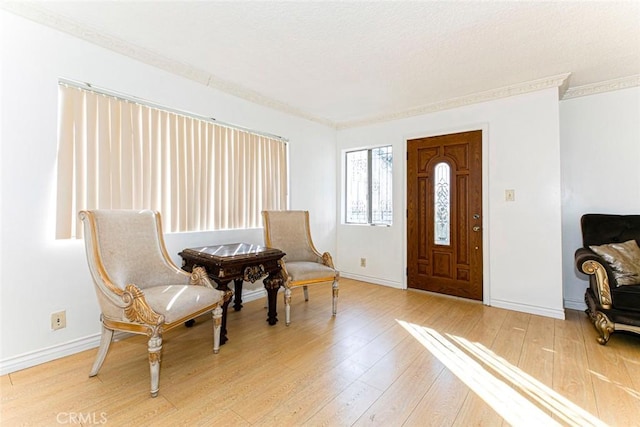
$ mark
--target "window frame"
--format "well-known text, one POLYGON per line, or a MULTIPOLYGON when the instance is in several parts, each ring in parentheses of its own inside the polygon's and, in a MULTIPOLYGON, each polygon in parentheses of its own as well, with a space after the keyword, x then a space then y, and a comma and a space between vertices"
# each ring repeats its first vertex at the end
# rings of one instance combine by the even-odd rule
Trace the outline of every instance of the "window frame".
POLYGON ((391 227, 393 224, 393 144, 384 144, 382 145, 372 146, 357 148, 347 149, 343 151, 344 178, 342 188, 344 192, 343 202, 344 212, 342 216, 343 222, 346 225, 376 226, 391 227), (373 222, 373 206, 372 202, 373 196, 373 151, 381 148, 389 148, 392 156, 391 165, 392 166, 390 175, 391 183, 391 218, 389 222, 373 222), (349 163, 348 158, 348 154, 367 151, 367 218, 366 222, 356 222, 348 220, 348 201, 349 193, 348 189, 349 181, 348 173, 349 169, 349 163))

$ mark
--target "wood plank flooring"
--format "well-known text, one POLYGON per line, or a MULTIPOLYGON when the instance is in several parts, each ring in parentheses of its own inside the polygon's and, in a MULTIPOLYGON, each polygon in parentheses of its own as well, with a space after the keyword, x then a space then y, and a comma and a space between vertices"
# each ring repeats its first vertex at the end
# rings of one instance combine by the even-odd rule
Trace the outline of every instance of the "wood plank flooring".
POLYGON ((596 332, 584 313, 568 310, 564 321, 483 306, 479 303, 415 291, 404 291, 342 278, 337 317, 331 318, 331 285, 310 286, 310 301, 305 303, 300 289, 293 294, 291 325, 286 328, 281 298, 279 302, 280 322, 271 328, 267 323, 263 299, 246 303, 242 311, 228 313, 229 341, 216 356, 212 352, 212 323, 209 316, 200 317, 193 328, 178 328, 165 334, 159 396, 150 399, 146 339, 136 336, 113 343, 98 377, 87 377, 97 350, 91 350, 0 377, 0 422, 2 426, 102 425, 125 426, 223 425, 228 426, 421 426, 586 425, 640 426, 640 336, 616 332, 605 347, 596 343, 596 332))

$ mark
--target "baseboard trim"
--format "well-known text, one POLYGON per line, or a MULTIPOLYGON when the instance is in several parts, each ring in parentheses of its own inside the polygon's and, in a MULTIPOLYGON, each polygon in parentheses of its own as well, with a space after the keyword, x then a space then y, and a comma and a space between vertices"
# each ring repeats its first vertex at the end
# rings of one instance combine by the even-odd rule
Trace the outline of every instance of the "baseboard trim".
POLYGON ((501 308, 521 312, 564 320, 565 316, 564 309, 557 310, 544 307, 535 306, 507 301, 501 300, 492 299, 489 305, 494 307, 501 308))
POLYGON ((582 300, 575 300, 565 299, 564 302, 564 307, 568 309, 578 310, 579 311, 583 311, 587 309, 587 307, 584 301, 582 300))
POLYGON ((0 361, 0 375, 4 375, 34 366, 74 354, 87 350, 98 347, 100 340, 100 335, 99 333, 57 345, 22 354, 0 361))
POLYGON ((256 289, 254 290, 243 290, 242 295, 243 302, 248 302, 256 300, 261 298, 265 298, 266 297, 266 293, 265 289, 256 289))
MULTIPOLYGON (((0 375, 4 375, 84 351, 98 347, 100 342, 100 333, 92 335, 49 347, 8 358, 0 362, 0 375)), ((495 307, 565 320, 564 310, 557 310, 493 299, 490 305, 495 307)), ((350 273, 341 272, 342 277, 404 290, 403 283, 350 273)), ((266 290, 260 289, 243 291, 243 302, 248 302, 266 297, 266 290)), ((583 310, 587 308, 583 301, 565 300, 564 305, 567 309, 583 310)), ((118 340, 124 339, 131 335, 126 333, 116 333, 113 339, 118 340)))
MULTIPOLYGON (((87 350, 93 349, 99 347, 101 334, 98 333, 53 346, 25 353, 5 359, 0 362, 0 375, 4 375, 45 363, 87 350)), ((243 302, 247 302, 262 298, 266 296, 266 291, 262 289, 243 291, 243 302)), ((114 341, 118 341, 134 335, 129 333, 121 332, 114 333, 114 341)))
POLYGON ((403 283, 399 282, 382 279, 374 277, 355 274, 341 271, 340 273, 341 277, 365 282, 370 283, 382 285, 398 289, 404 289, 403 283))

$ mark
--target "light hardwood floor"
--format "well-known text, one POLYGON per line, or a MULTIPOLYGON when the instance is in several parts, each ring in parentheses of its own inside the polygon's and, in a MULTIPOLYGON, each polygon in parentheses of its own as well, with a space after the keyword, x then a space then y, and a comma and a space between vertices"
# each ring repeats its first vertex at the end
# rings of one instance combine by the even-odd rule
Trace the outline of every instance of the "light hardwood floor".
POLYGON ((616 333, 605 347, 595 343, 596 332, 584 313, 569 310, 564 321, 484 306, 479 303, 413 291, 403 291, 342 278, 337 318, 331 318, 330 285, 310 286, 310 302, 304 303, 301 289, 293 294, 291 327, 285 327, 281 299, 279 324, 269 327, 263 300, 245 303, 242 312, 229 312, 229 341, 216 356, 212 352, 211 317, 200 317, 193 328, 178 328, 165 334, 159 396, 151 399, 145 337, 136 336, 114 343, 97 378, 87 377, 97 350, 92 350, 0 377, 2 426, 27 425, 73 425, 154 426, 203 425, 244 426, 356 426, 367 425, 402 426, 589 425, 640 426, 640 336, 616 333))

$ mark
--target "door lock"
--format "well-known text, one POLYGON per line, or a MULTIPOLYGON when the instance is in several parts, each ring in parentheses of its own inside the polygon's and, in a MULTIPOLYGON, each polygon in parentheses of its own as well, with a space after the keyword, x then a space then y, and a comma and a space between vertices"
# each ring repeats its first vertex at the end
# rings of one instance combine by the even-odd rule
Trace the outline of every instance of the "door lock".
POLYGON ((480 230, 480 226, 475 226, 471 229, 475 232, 481 231, 480 230))

